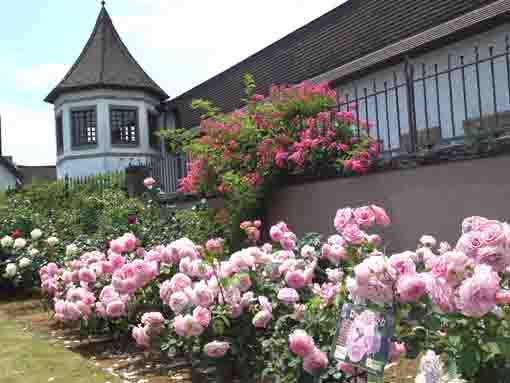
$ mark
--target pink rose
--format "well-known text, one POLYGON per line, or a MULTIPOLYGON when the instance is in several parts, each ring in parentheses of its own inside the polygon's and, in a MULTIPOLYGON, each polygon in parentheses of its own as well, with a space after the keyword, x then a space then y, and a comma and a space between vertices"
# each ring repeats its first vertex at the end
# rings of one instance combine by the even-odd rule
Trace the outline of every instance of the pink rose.
POLYGON ((193 313, 193 317, 199 324, 205 328, 207 328, 211 319, 211 312, 207 309, 199 306, 194 309, 193 313))
POLYGON ((284 232, 280 240, 280 246, 281 244, 283 250, 289 251, 293 251, 295 248, 297 239, 295 234, 291 232, 284 232))
POLYGON ((182 273, 178 273, 173 276, 170 281, 170 288, 175 292, 185 289, 186 287, 190 287, 192 286, 192 282, 190 278, 186 275, 182 273))
POLYGON ((416 265, 413 260, 416 256, 413 252, 407 251, 402 253, 392 255, 389 259, 387 263, 388 271, 393 278, 396 278, 402 275, 410 273, 413 274, 416 272, 416 265))
POLYGON ((199 336, 203 333, 204 329, 198 321, 190 315, 184 316, 180 315, 175 318, 174 323, 174 329, 177 334, 182 337, 188 337, 199 336))
POLYGON ((251 279, 249 274, 240 274, 239 277, 239 288, 241 292, 245 292, 247 291, 251 288, 252 284, 251 279))
POLYGON ((388 215, 385 210, 381 207, 372 204, 370 207, 371 207, 375 214, 375 222, 379 225, 384 226, 388 226, 391 222, 391 221, 388 215))
POLYGON ((368 350, 366 346, 363 342, 357 342, 348 346, 348 356, 351 362, 358 363, 364 358, 368 350))
POLYGON ((214 301, 214 294, 212 290, 204 283, 201 282, 201 283, 195 286, 194 290, 194 294, 195 300, 193 303, 196 305, 201 306, 206 308, 210 306, 214 301))
POLYGON ((150 348, 150 338, 148 334, 147 333, 145 328, 141 326, 136 326, 138 327, 134 327, 132 331, 132 335, 136 342, 138 346, 146 348, 150 348))
POLYGON ((427 292, 431 299, 433 304, 439 307, 442 312, 449 313, 455 311, 456 309, 454 290, 452 286, 443 278, 438 278, 431 275, 426 279, 427 292))
POLYGON ((481 225, 479 230, 481 233, 481 238, 485 245, 490 246, 504 246, 506 243, 506 235, 503 224, 498 221, 488 221, 481 225))
POLYGON ((120 300, 116 300, 111 302, 106 306, 106 312, 107 316, 113 318, 117 318, 123 315, 125 311, 125 304, 120 300))
POLYGON ((278 293, 278 299, 282 301, 285 305, 290 305, 294 304, 299 301, 299 295, 297 291, 295 289, 291 288, 282 288, 278 293))
POLYGON ((173 293, 170 298, 169 305, 172 310, 176 313, 178 314, 182 312, 189 305, 190 301, 188 297, 184 292, 180 291, 179 292, 173 293))
POLYGON ((420 274, 405 274, 398 279, 396 287, 399 298, 402 303, 407 303, 414 302, 421 298, 426 292, 426 285, 425 281, 420 274))
POLYGON ((479 249, 484 246, 484 241, 482 237, 482 233, 478 231, 471 231, 467 233, 462 235, 459 240, 456 246, 456 249, 463 252, 467 255, 472 258, 476 258, 479 249))
POLYGON ((209 252, 217 254, 222 252, 223 250, 223 244, 224 240, 221 238, 215 238, 213 239, 209 239, 206 244, 206 248, 209 252))
POLYGON ((315 349, 314 339, 306 333, 306 331, 298 329, 291 333, 289 337, 289 348, 291 352, 303 358, 310 354, 312 354, 315 349))
POLYGON ((487 222, 488 222, 488 219, 478 216, 474 216, 466 218, 465 218, 462 223, 462 233, 464 234, 473 231, 479 231, 480 227, 487 222))
POLYGON ((506 290, 501 290, 496 293, 496 303, 499 305, 509 305, 510 303, 510 291, 506 290))
POLYGON ((151 177, 146 177, 143 182, 145 187, 150 190, 150 188, 151 190, 156 182, 156 180, 155 179, 151 177))
POLYGON ((220 358, 224 356, 230 348, 230 344, 228 342, 212 341, 214 342, 207 343, 204 347, 204 353, 208 356, 212 358, 220 358))
POLYGON ((116 254, 120 254, 124 252, 125 250, 124 242, 119 239, 115 239, 115 240, 110 241, 110 248, 112 252, 116 254))
POLYGON ((365 207, 361 207, 354 210, 353 215, 356 223, 360 226, 366 227, 367 228, 371 226, 375 223, 375 214, 373 210, 368 206, 363 206, 365 207))
POLYGON ((288 286, 295 289, 299 289, 305 287, 306 285, 306 280, 304 272, 301 270, 294 270, 296 271, 291 271, 286 274, 285 279, 286 282, 288 286))
POLYGON ((311 375, 319 375, 320 371, 324 369, 328 366, 329 362, 328 358, 326 353, 319 350, 320 349, 316 349, 311 353, 306 356, 303 361, 303 369, 311 375))
POLYGON ((348 208, 339 209, 336 214, 334 220, 334 225, 338 233, 342 233, 343 230, 345 226, 353 221, 353 211, 352 209, 348 207, 348 208))
POLYGON ((292 318, 297 321, 300 322, 302 322, 305 318, 306 310, 306 306, 303 304, 295 304, 294 307, 294 311, 292 315, 292 318))
POLYGON ((142 325, 143 323, 146 327, 148 332, 152 334, 156 334, 161 332, 163 329, 165 320, 163 316, 160 312, 150 312, 143 314, 143 315, 141 319, 142 325))
POLYGON ((500 278, 497 273, 493 271, 491 267, 486 265, 477 265, 472 277, 464 280, 461 285, 458 291, 459 296, 458 301, 459 308, 463 314, 469 317, 480 318, 492 310, 496 303, 496 294, 499 290, 500 278))
POLYGON ((257 328, 265 328, 269 322, 272 318, 272 313, 266 310, 262 310, 255 315, 252 321, 252 324, 257 328))
POLYGON ((359 244, 362 242, 365 233, 361 230, 360 229, 358 225, 354 224, 347 224, 343 229, 342 234, 345 239, 349 242, 353 244, 359 244))
POLYGON ((328 277, 328 280, 332 282, 337 284, 341 282, 343 278, 344 273, 343 272, 341 269, 326 269, 326 273, 328 277))
POLYGON ((81 282, 87 283, 91 283, 95 282, 96 278, 96 277, 95 273, 91 270, 86 268, 84 268, 79 271, 79 278, 81 282))

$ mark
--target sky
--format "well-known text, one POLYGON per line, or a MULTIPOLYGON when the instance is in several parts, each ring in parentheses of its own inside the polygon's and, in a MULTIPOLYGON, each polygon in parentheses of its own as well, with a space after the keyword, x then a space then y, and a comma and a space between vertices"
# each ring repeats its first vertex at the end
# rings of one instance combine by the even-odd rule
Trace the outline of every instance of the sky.
MULTIPOLYGON (((150 76, 173 98, 224 70, 339 5, 346 0, 259 0, 255 2, 227 0, 106 0, 106 7, 125 44, 133 55, 150 76)), ((100 0, 30 0, 18 1, 0 0, 0 113, 2 120, 2 143, 3 155, 13 156, 15 163, 23 165, 47 165, 56 163, 53 105, 42 102, 44 98, 61 79, 77 58, 90 35, 101 7, 100 0)))

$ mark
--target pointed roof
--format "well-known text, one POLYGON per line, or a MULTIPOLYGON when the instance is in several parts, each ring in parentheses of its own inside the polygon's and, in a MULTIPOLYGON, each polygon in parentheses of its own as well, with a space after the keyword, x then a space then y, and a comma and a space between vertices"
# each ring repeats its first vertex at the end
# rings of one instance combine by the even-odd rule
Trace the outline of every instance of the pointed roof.
POLYGON ((147 91, 162 101, 169 97, 147 74, 137 62, 122 41, 106 9, 103 4, 91 36, 77 60, 62 80, 50 93, 44 100, 49 103, 53 103, 60 94, 72 91, 103 88, 140 90, 147 91))

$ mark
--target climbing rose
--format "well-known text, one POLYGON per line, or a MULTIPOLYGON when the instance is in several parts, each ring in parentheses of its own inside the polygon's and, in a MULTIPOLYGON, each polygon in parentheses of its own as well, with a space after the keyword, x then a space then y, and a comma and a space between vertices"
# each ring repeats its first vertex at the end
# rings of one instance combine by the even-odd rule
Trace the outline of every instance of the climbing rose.
POLYGON ((475 269, 474 275, 468 279, 464 280, 459 289, 458 305, 462 313, 469 317, 480 318, 492 310, 496 303, 496 294, 499 290, 500 278, 497 273, 493 271, 491 267, 486 265, 478 265, 475 269))
POLYGON ((278 299, 282 301, 284 304, 289 305, 296 303, 299 299, 299 295, 297 291, 295 289, 291 288, 282 288, 278 293, 278 299))
POLYGON ((379 225, 384 226, 388 226, 391 222, 391 221, 385 210, 385 209, 376 205, 371 205, 371 207, 375 214, 375 222, 379 225))
POLYGON ((303 361, 303 369, 308 373, 312 375, 317 375, 320 371, 324 369, 328 366, 329 362, 328 358, 326 353, 316 348, 312 353, 306 356, 303 361))
POLYGON ((190 315, 184 316, 180 315, 175 318, 174 323, 174 329, 177 334, 182 337, 186 337, 199 336, 203 333, 204 329, 200 323, 194 318, 190 315))

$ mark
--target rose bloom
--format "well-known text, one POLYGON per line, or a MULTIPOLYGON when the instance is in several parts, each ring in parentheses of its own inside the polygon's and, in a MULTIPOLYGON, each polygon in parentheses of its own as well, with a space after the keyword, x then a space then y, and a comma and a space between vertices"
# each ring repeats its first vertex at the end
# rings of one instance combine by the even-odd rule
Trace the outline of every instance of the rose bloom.
POLYGON ((284 304, 289 305, 294 304, 299 301, 299 295, 297 291, 295 289, 291 288, 282 288, 278 293, 278 299, 282 301, 284 304))
POLYGON ((27 267, 31 264, 31 260, 28 258, 24 257, 19 260, 19 265, 22 269, 27 267))
POLYGON ((334 220, 334 225, 338 233, 342 233, 343 230, 345 226, 353 221, 353 211, 352 209, 348 207, 348 208, 339 209, 336 214, 334 220))
POLYGON ((182 290, 187 287, 191 287, 192 283, 191 279, 186 275, 182 273, 177 273, 171 278, 170 283, 170 288, 175 292, 182 290))
POLYGON ((53 247, 54 246, 59 242, 58 238, 57 238, 53 236, 52 236, 47 239, 47 241, 48 245, 53 247))
POLYGON ((109 303, 106 308, 106 315, 112 318, 117 318, 123 315, 125 311, 125 303, 120 300, 116 300, 109 303))
POLYGON ((361 207, 354 210, 353 215, 356 223, 360 226, 366 227, 367 228, 371 226, 375 223, 375 214, 373 210, 369 207, 367 206, 363 206, 365 207, 361 207))
POLYGON ((199 336, 203 333, 204 329, 197 320, 190 315, 184 316, 180 315, 175 318, 174 323, 174 329, 177 334, 182 337, 186 337, 199 336))
POLYGON ((403 343, 392 342, 390 346, 389 359, 391 363, 397 362, 401 356, 401 355, 405 354, 407 350, 406 349, 405 344, 403 343))
POLYGON ((36 241, 37 240, 42 236, 42 231, 39 229, 33 229, 30 234, 32 239, 32 240, 36 241))
POLYGON ((315 349, 312 353, 306 356, 303 361, 303 369, 308 373, 312 375, 318 375, 319 372, 324 369, 328 366, 329 362, 328 358, 326 353, 319 350, 320 349, 315 349))
POLYGON ((138 346, 147 348, 150 347, 150 338, 146 331, 146 329, 141 326, 136 326, 138 327, 134 327, 132 331, 132 335, 136 342, 138 346))
POLYGON ((481 238, 485 245, 490 246, 504 246, 506 242, 506 234, 504 229, 504 225, 498 221, 488 221, 481 225, 479 229, 481 233, 481 238))
POLYGON ((315 346, 313 338, 306 333, 306 331, 298 329, 291 333, 289 337, 289 347, 290 351, 299 356, 303 358, 310 354, 315 350, 315 346))
POLYGON ((338 362, 336 366, 336 369, 341 371, 345 373, 347 375, 352 375, 355 373, 355 369, 352 365, 342 362, 338 362))
POLYGON ((71 245, 66 246, 66 256, 73 256, 77 254, 79 250, 77 246, 78 245, 73 244, 69 244, 71 245))
POLYGON ((174 312, 178 314, 182 312, 189 305, 190 301, 188 297, 184 292, 181 291, 173 293, 170 297, 169 306, 174 312))
POLYGON ((5 269, 5 274, 8 278, 12 278, 16 275, 17 271, 17 267, 16 264, 12 263, 8 263, 5 269))
POLYGON ((306 286, 306 280, 304 272, 301 270, 294 270, 296 271, 291 271, 286 274, 285 279, 286 282, 288 286, 294 289, 297 289, 302 288, 306 286))
POLYGON ((266 310, 262 310, 255 315, 252 321, 252 324, 257 328, 265 328, 269 322, 272 318, 272 313, 266 310))
POLYGON ((491 267, 486 265, 478 265, 475 269, 474 276, 463 281, 458 291, 459 296, 457 304, 463 314, 469 317, 480 318, 492 310, 496 303, 496 294, 499 290, 500 278, 497 273, 493 271, 491 267))
POLYGON ((371 207, 375 214, 375 222, 379 225, 384 226, 388 226, 391 222, 391 221, 388 215, 385 210, 381 207, 372 204, 371 207))
POLYGON ((467 233, 471 231, 479 231, 480 227, 484 224, 489 221, 488 219, 483 217, 477 216, 473 216, 471 217, 465 218, 462 223, 462 232, 463 234, 467 233))
POLYGON ((150 190, 150 188, 151 190, 156 182, 156 180, 155 179, 151 177, 146 177, 143 182, 145 187, 150 190))
POLYGON ((227 352, 231 345, 227 342, 214 341, 206 344, 203 349, 205 354, 210 357, 213 358, 220 358, 224 356, 227 352))
POLYGON ((207 308, 208 307, 213 303, 214 299, 214 294, 213 292, 205 283, 201 282, 194 287, 194 304, 200 306, 207 308))
POLYGON ((11 247, 13 245, 14 241, 12 237, 8 236, 4 236, 1 240, 0 243, 3 248, 11 247))
POLYGON ((349 242, 353 244, 360 244, 362 241, 364 237, 364 232, 360 229, 358 225, 354 224, 347 224, 343 229, 342 234, 345 239, 349 242))
POLYGON ((163 329, 165 320, 163 316, 160 312, 151 312, 143 314, 141 321, 143 324, 147 326, 151 333, 157 333, 161 331, 163 329))
POLYGON ((211 312, 207 309, 199 306, 194 309, 193 313, 193 317, 199 324, 205 328, 207 328, 211 319, 211 312))
POLYGON ((17 238, 14 242, 13 247, 17 249, 21 249, 25 247, 26 245, 26 240, 22 238, 17 238))
POLYGON ((304 245, 306 246, 303 246, 300 253, 303 258, 312 258, 316 255, 316 251, 315 248, 309 245, 304 245))
POLYGON ((426 285, 425 281, 420 274, 405 274, 398 279, 396 288, 401 302, 406 303, 414 302, 421 298, 426 292, 426 285))
POLYGON ((206 244, 206 248, 209 252, 214 253, 221 253, 223 250, 223 241, 225 241, 221 238, 215 238, 213 239, 209 239, 206 244))
POLYGON ((436 239, 433 236, 429 235, 422 235, 419 241, 421 245, 431 248, 431 247, 435 247, 437 243, 436 239))

